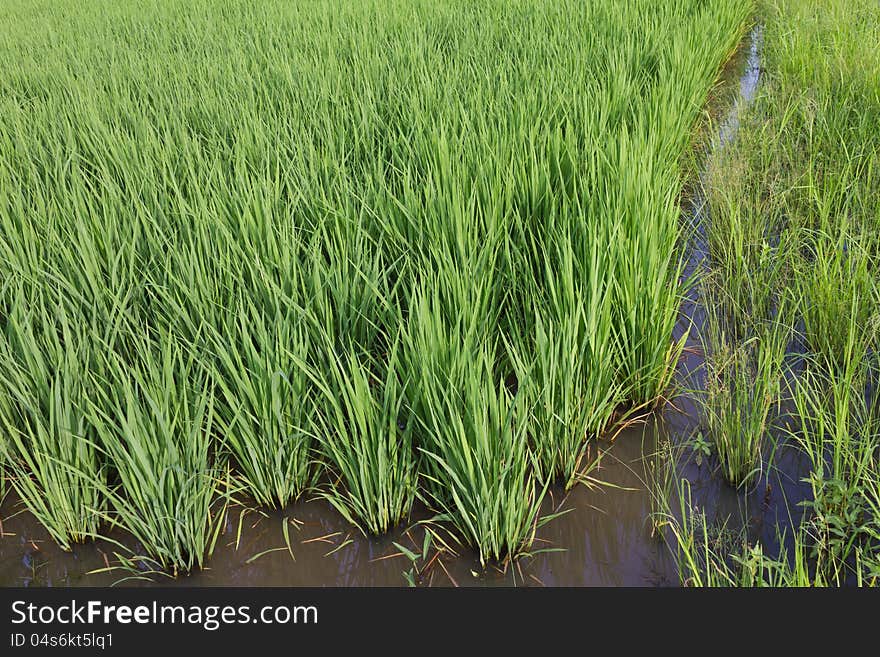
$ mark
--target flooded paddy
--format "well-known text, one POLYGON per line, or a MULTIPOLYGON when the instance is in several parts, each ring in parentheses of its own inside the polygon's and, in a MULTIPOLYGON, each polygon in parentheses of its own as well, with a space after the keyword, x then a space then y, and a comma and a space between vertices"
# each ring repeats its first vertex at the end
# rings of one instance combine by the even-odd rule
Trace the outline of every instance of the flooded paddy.
MULTIPOLYGON (((727 0, 661 5, 656 18, 628 5, 536 2, 532 15, 500 8, 441 12, 428 2, 409 13, 339 0, 344 13, 305 17, 283 2, 255 8, 243 2, 217 29, 241 56, 225 59, 208 50, 179 61, 176 35, 143 27, 166 17, 132 8, 132 33, 98 22, 110 34, 151 39, 163 76, 116 67, 112 47, 89 49, 68 81, 81 103, 68 103, 64 85, 33 84, 44 59, 29 52, 31 75, 6 81, 0 101, 16 118, 0 126, 30 148, 34 162, 0 150, 0 268, 0 428, 5 466, 19 487, 0 500, 0 586, 677 586, 878 582, 878 479, 876 218, 869 198, 873 179, 870 76, 840 76, 818 57, 785 66, 790 32, 772 10, 744 35, 747 7, 727 0), (79 109, 87 141, 40 118, 79 109), (58 158, 40 149, 53 141, 76 153, 69 169, 44 176, 58 158), (259 52, 235 25, 258 23, 276 52, 259 52), (119 77, 94 93, 81 77, 97 63, 119 77), (171 141, 154 131, 158 115, 182 127, 171 141), (180 103, 179 90, 197 83, 204 105, 180 103), (614 426, 624 409, 655 408, 654 413, 614 426), (375 41, 356 38, 365 19, 378 25, 375 41), (131 103, 128 87, 147 90, 148 103, 131 103), (497 56, 516 42, 516 67, 497 56), (864 149, 836 138, 861 131, 864 149), (313 98, 314 106, 290 109, 290 98, 313 98), (585 482, 563 491, 586 462, 585 482), (38 207, 54 221, 29 222, 38 207), (812 79, 808 65, 827 67, 812 79)), ((778 3, 815 35, 797 0, 778 3)), ((190 16, 177 6, 178 31, 192 35, 190 16)), ((20 47, 6 38, 0 58, 20 47)))
MULTIPOLYGON (((651 452, 655 439, 653 430, 630 429, 620 435, 591 476, 613 486, 577 486, 564 498, 558 490, 547 504, 547 512, 556 509, 567 512, 538 530, 536 549, 561 550, 523 558, 505 572, 491 566, 483 572, 475 555, 463 548, 457 556, 443 553, 423 576, 422 584, 440 586, 602 586, 677 585, 677 575, 667 547, 650 532, 651 499, 646 487, 643 449, 651 452)), ((154 575, 155 584, 195 586, 406 586, 402 573, 412 565, 395 546, 394 542, 420 552, 424 533, 416 526, 409 532, 397 530, 380 539, 367 539, 354 529, 327 503, 319 500, 298 503, 283 511, 267 514, 230 507, 224 531, 206 569, 175 579, 154 575), (284 522, 291 523, 289 534, 292 557, 282 531, 284 522), (240 517, 242 526, 237 547, 240 517)), ((70 554, 60 550, 28 512, 9 517, 16 507, 9 499, 4 505, 3 537, 0 541, 0 585, 46 586, 150 585, 144 581, 120 582, 128 573, 87 573, 105 568, 104 554, 112 562, 114 546, 106 541, 77 545, 70 554)), ((416 512, 424 518, 427 514, 424 509, 416 512)))
MULTIPOLYGON (((280 511, 269 512, 232 505, 227 510, 224 524, 206 568, 175 578, 149 572, 143 561, 140 575, 110 568, 117 563, 115 539, 138 552, 138 545, 122 532, 111 533, 109 539, 75 545, 69 553, 61 550, 32 515, 25 510, 11 492, 0 507, 0 586, 184 585, 189 586, 401 586, 407 583, 406 573, 421 586, 678 586, 679 578, 669 547, 658 535, 651 517, 657 512, 656 455, 661 441, 679 446, 688 457, 680 474, 691 482, 694 502, 716 518, 748 519, 750 532, 772 546, 787 509, 807 494, 800 479, 808 469, 796 450, 784 450, 775 470, 747 496, 741 496, 714 474, 715 464, 709 454, 701 458, 696 406, 688 394, 679 395, 659 413, 617 435, 613 443, 593 440, 588 457, 603 456, 590 472, 591 485, 577 485, 568 493, 552 487, 542 506, 542 514, 561 514, 537 530, 532 554, 502 568, 494 564, 483 570, 474 551, 454 545, 440 551, 433 543, 423 558, 412 561, 399 547, 421 554, 428 511, 417 502, 409 521, 379 539, 365 537, 324 500, 301 501, 280 511)), ((739 109, 752 98, 758 81, 761 29, 752 30, 724 70, 722 82, 714 92, 708 108, 716 134, 712 148, 723 148, 737 130, 739 109)), ((694 296, 683 304, 674 339, 690 328, 690 337, 678 368, 680 385, 699 385, 701 304, 694 296)), ((700 247, 697 227, 686 274, 701 266, 705 251, 700 247)), ((698 222, 704 203, 697 193, 689 198, 692 209, 684 214, 698 222)))

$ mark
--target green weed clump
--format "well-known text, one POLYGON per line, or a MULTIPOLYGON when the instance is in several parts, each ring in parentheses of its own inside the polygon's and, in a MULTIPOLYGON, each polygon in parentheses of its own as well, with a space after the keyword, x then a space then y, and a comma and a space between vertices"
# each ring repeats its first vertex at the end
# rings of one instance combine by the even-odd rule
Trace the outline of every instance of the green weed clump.
POLYGON ((713 432, 726 479, 737 481, 752 472, 762 435, 766 435, 766 409, 780 389, 779 363, 789 358, 796 364, 785 378, 788 420, 776 447, 799 450, 809 463, 809 495, 801 510, 788 509, 792 526, 789 543, 779 537, 780 554, 771 554, 743 530, 739 545, 713 543, 706 518, 693 505, 684 487, 679 492, 682 508, 666 515, 684 580, 691 584, 763 586, 876 585, 880 574, 880 508, 878 501, 878 396, 877 392, 878 260, 880 134, 876 129, 880 116, 880 7, 874 2, 831 0, 820 5, 806 0, 773 0, 760 4, 764 30, 761 86, 753 105, 745 111, 737 138, 709 162, 709 217, 706 225, 710 265, 707 287, 717 292, 709 304, 710 325, 726 327, 722 337, 712 329, 704 412, 713 432), (798 353, 787 356, 773 326, 784 327, 798 353))
MULTIPOLYGON (((763 325, 750 337, 739 342, 725 331, 726 322, 709 319, 710 330, 706 346, 706 366, 705 389, 702 402, 706 427, 715 447, 723 477, 734 486, 747 486, 756 480, 761 472, 769 435, 772 409, 780 404, 785 368, 785 354, 793 332, 785 315, 792 309, 783 303, 778 309, 778 318, 763 325)), ((713 312, 724 313, 723 306, 714 306, 713 312)))

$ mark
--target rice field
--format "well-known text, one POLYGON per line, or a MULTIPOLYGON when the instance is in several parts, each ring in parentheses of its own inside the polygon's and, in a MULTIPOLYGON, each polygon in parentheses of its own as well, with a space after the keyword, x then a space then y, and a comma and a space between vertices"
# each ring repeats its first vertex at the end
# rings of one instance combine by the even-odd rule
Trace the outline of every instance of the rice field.
MULTIPOLYGON (((502 566, 543 549, 536 533, 554 518, 555 498, 590 478, 598 445, 639 419, 659 416, 681 385, 676 376, 690 335, 675 332, 685 295, 696 289, 711 312, 704 327, 705 381, 698 406, 719 476, 741 491, 755 487, 776 470, 777 437, 812 461, 810 514, 797 535, 797 551, 821 544, 824 582, 844 583, 857 558, 859 579, 870 579, 874 525, 841 543, 841 520, 878 508, 875 378, 877 179, 878 9, 867 0, 856 3, 853 33, 833 32, 844 20, 842 1, 820 9, 803 0, 755 3, 730 0, 267 0, 107 2, 11 0, 0 7, 0 459, 3 483, 62 549, 111 536, 123 565, 142 561, 171 576, 205 568, 240 504, 280 515, 303 499, 323 498, 353 531, 380 541, 414 522, 414 508, 427 509, 428 543, 448 540, 472 550, 480 567, 502 566), (763 22, 768 73, 732 144, 705 157, 707 266, 695 278, 685 274, 692 233, 682 218, 682 198, 694 172, 694 143, 719 73, 756 20, 763 22)), ((674 551, 697 545, 695 510, 684 505, 661 523, 674 551)), ((696 557, 684 583, 707 580, 696 557)), ((286 515, 283 541, 293 557, 286 515)))
POLYGON ((231 496, 244 493, 266 507, 283 507, 308 492, 324 496, 364 533, 381 534, 407 518, 415 498, 433 507, 482 560, 500 560, 529 550, 547 486, 576 482, 590 440, 609 430, 627 409, 652 407, 668 387, 682 343, 671 338, 679 303, 681 159, 709 88, 747 23, 749 4, 724 0, 676 2, 416 1, 234 2, 161 0, 147 3, 10 2, 0 10, 0 253, 0 408, 6 465, 13 489, 63 546, 121 525, 161 567, 187 571, 210 555, 212 528, 231 496))

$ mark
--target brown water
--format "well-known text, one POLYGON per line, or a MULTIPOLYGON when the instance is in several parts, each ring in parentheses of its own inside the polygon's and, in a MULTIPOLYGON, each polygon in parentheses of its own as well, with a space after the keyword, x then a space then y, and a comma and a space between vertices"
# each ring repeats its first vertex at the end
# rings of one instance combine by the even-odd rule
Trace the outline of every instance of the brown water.
MULTIPOLYGON (((281 512, 267 513, 235 507, 229 510, 225 527, 207 568, 184 577, 153 576, 151 581, 126 579, 127 572, 95 572, 115 563, 114 545, 106 540, 79 545, 67 554, 59 548, 37 522, 10 493, 0 506, 0 586, 101 586, 115 583, 208 586, 405 586, 404 572, 414 567, 393 542, 420 553, 425 529, 417 522, 429 517, 425 509, 415 509, 411 527, 399 529, 380 539, 364 538, 324 500, 302 501, 281 512), (282 528, 288 523, 289 548, 282 528)), ((613 443, 594 442, 593 455, 602 453, 600 464, 591 474, 600 484, 575 487, 569 494, 554 488, 544 505, 547 512, 566 512, 539 529, 534 550, 546 550, 502 570, 494 566, 482 570, 472 550, 458 548, 457 555, 431 547, 426 562, 418 561, 418 584, 440 586, 585 586, 678 585, 674 560, 667 545, 652 530, 652 498, 648 471, 659 440, 667 438, 680 446, 699 432, 693 401, 683 395, 647 424, 623 431, 613 443)), ((738 494, 714 476, 711 458, 686 458, 680 474, 692 482, 694 501, 714 518, 744 518, 752 533, 773 546, 776 522, 786 523, 787 508, 805 496, 798 474, 805 470, 796 451, 783 446, 775 469, 748 495, 738 494)), ((710 98, 709 113, 721 121, 714 147, 724 147, 736 130, 740 105, 750 99, 757 83, 760 30, 754 30, 723 72, 722 83, 710 98)), ((682 382, 694 386, 701 361, 698 338, 703 310, 695 297, 684 304, 676 335, 691 327, 688 350, 679 367, 682 382)), ((697 194, 687 214, 699 218, 702 202, 697 194)), ((697 234, 690 265, 700 266, 699 238, 697 234)), ((110 537, 128 544, 126 537, 115 534, 110 537)), ((689 446, 681 450, 688 457, 689 446)))
MULTIPOLYGON (((663 542, 651 536, 649 495, 644 484, 643 451, 652 452, 656 432, 653 427, 624 431, 607 451, 592 476, 621 488, 576 486, 567 496, 555 489, 545 505, 548 512, 558 509, 568 512, 539 529, 536 549, 567 548, 562 552, 547 552, 524 558, 503 572, 492 566, 483 573, 473 552, 462 549, 457 556, 442 553, 422 575, 422 585, 550 585, 660 585, 677 583, 674 565, 663 542)), ((244 512, 240 544, 236 544, 242 508, 232 508, 227 517, 226 528, 206 569, 178 579, 156 578, 159 584, 250 586, 406 586, 402 572, 412 567, 408 559, 400 554, 393 541, 420 553, 423 533, 420 527, 400 529, 381 539, 368 539, 360 535, 325 501, 312 499, 277 513, 244 512), (284 521, 290 522, 289 535, 293 558, 287 548, 282 529, 284 521)), ((113 545, 103 541, 76 546, 70 554, 62 551, 28 512, 13 516, 16 504, 10 498, 3 506, 3 536, 0 540, 0 585, 111 585, 126 576, 124 572, 86 574, 106 567, 104 555, 113 562, 113 545)), ((428 562, 438 551, 432 548, 428 562)), ((427 517, 422 509, 414 515, 427 517)))

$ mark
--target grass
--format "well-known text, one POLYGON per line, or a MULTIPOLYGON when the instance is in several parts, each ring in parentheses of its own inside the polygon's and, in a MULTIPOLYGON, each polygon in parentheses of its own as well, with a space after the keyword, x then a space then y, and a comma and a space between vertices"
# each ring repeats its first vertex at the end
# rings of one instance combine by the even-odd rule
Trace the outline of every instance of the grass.
MULTIPOLYGON (((21 353, 39 352, 38 323, 62 307, 73 332, 89 349, 81 368, 64 382, 85 436, 74 459, 43 408, 32 432, 6 395, 6 432, 19 437, 17 480, 49 489, 72 477, 94 496, 84 504, 134 536, 162 566, 183 571, 205 563, 223 499, 219 478, 227 459, 245 490, 265 507, 289 505, 313 485, 367 533, 382 532, 406 515, 415 495, 427 500, 487 562, 529 551, 543 494, 552 481, 575 482, 587 441, 610 428, 616 407, 654 407, 664 397, 684 342, 671 338, 681 296, 680 164, 707 93, 746 25, 751 5, 733 0, 554 2, 547 0, 245 2, 159 0, 98 6, 66 0, 48 6, 17 0, 3 4, 0 40, 0 335, 9 336, 21 320, 21 353), (43 474, 26 460, 42 440, 60 474, 43 474)), ((60 357, 38 366, 5 349, 0 367, 10 381, 56 381, 67 361, 60 357)), ((65 501, 57 491, 25 502, 59 528, 65 501)))
POLYGON ((400 338, 393 340, 385 362, 380 364, 368 357, 347 351, 338 354, 332 342, 325 342, 323 360, 309 375, 318 391, 313 423, 316 440, 329 465, 331 483, 326 497, 346 519, 375 535, 382 534, 408 516, 415 496, 417 480, 417 460, 413 445, 414 422, 406 405, 406 382, 401 367, 400 338))
POLYGON ((765 431, 765 409, 754 401, 775 396, 780 384, 777 365, 783 357, 793 365, 785 380, 788 426, 781 436, 781 449, 797 449, 809 465, 807 500, 802 509, 786 508, 792 522, 790 532, 777 527, 779 552, 774 554, 744 527, 733 542, 717 542, 717 530, 691 499, 686 480, 666 499, 665 526, 680 567, 682 582, 695 585, 806 586, 876 585, 880 580, 880 528, 877 376, 878 260, 880 133, 876 130, 880 116, 880 8, 873 2, 769 0, 759 8, 764 22, 763 80, 753 105, 744 112, 736 140, 710 159, 708 181, 710 262, 706 287, 717 292, 710 306, 710 342, 722 354, 759 352, 767 344, 766 369, 759 355, 751 359, 758 367, 740 368, 738 357, 722 356, 726 369, 709 360, 709 383, 702 410, 710 425, 716 423, 716 447, 727 479, 748 471, 758 454, 755 448, 765 431), (768 321, 797 331, 786 356, 782 341, 768 340, 768 321), (722 340, 712 326, 728 327, 722 340), (677 497, 681 507, 670 511, 677 497))
POLYGON ((315 471, 312 454, 311 414, 313 392, 307 376, 299 364, 307 355, 312 338, 305 327, 305 321, 289 306, 285 307, 280 297, 274 309, 259 308, 253 299, 241 299, 223 333, 215 333, 211 338, 216 361, 213 369, 218 401, 217 420, 218 430, 235 461, 246 489, 259 504, 271 507, 283 507, 299 498, 312 482, 315 471))
POLYGON ((12 488, 60 546, 68 551, 74 544, 96 536, 106 504, 102 489, 106 481, 106 469, 101 461, 93 427, 88 423, 86 403, 88 392, 84 375, 91 357, 88 343, 76 326, 72 325, 63 308, 56 306, 54 313, 36 315, 23 304, 16 304, 10 311, 5 333, 0 335, 0 426, 4 436, 3 457, 12 488))
POLYGON ((805 254, 797 263, 796 277, 798 292, 805 301, 803 316, 805 342, 812 351, 821 355, 822 360, 846 368, 855 355, 847 341, 852 340, 854 331, 866 337, 868 344, 860 345, 865 351, 876 345, 872 333, 876 332, 874 315, 878 307, 875 275, 871 271, 872 262, 867 252, 868 234, 861 238, 852 232, 845 220, 831 231, 806 234, 804 240, 805 254))
MULTIPOLYGON (((701 401, 707 432, 714 445, 723 478, 734 486, 748 486, 758 479, 762 469, 765 449, 770 433, 772 407, 780 405, 785 368, 785 354, 793 331, 788 322, 792 308, 783 303, 776 309, 777 318, 758 327, 752 336, 737 342, 736 338, 725 332, 726 321, 717 321, 717 315, 711 315, 705 351, 706 355, 705 390, 701 401)), ((720 304, 713 307, 719 315, 725 314, 725 305, 720 304)))
POLYGON ((590 240, 586 246, 589 252, 574 254, 572 240, 560 235, 554 242, 557 246, 545 256, 548 269, 555 262, 558 270, 545 272, 547 283, 546 301, 533 309, 533 325, 523 323, 530 332, 521 329, 511 331, 511 355, 521 376, 518 385, 531 410, 529 422, 538 479, 545 483, 563 482, 567 489, 576 483, 579 473, 587 464, 582 462, 589 439, 597 436, 607 428, 618 405, 626 401, 613 346, 613 314, 611 296, 610 268, 597 240, 590 240))
MULTIPOLYGON (((808 537, 805 532, 796 531, 792 543, 791 554, 780 557, 765 554, 762 544, 749 544, 747 532, 734 530, 726 523, 710 523, 704 511, 695 506, 686 479, 682 479, 676 492, 681 504, 675 515, 668 508, 660 514, 659 524, 670 536, 679 571, 679 579, 683 586, 699 587, 807 587, 828 585, 821 571, 813 569, 808 537)), ((784 546, 786 537, 783 533, 777 537, 777 543, 784 546)))

